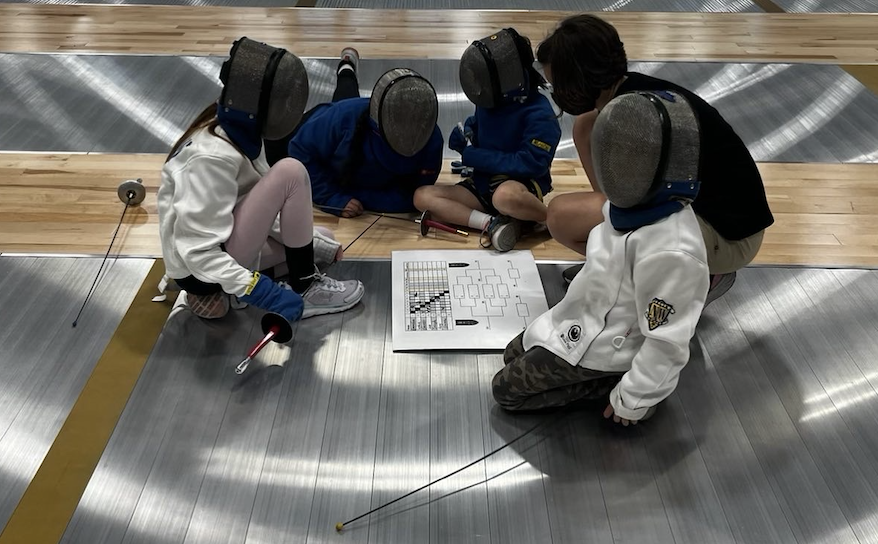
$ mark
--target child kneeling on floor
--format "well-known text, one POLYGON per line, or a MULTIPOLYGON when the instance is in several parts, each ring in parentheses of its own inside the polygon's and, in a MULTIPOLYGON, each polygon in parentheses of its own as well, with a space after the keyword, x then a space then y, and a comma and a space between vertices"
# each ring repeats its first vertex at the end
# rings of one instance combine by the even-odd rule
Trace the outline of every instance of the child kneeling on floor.
POLYGON ((610 398, 603 415, 626 426, 650 418, 658 404, 672 393, 689 358, 689 344, 701 314, 709 286, 706 251, 699 224, 690 205, 699 191, 699 130, 697 117, 683 96, 668 92, 637 92, 618 96, 597 117, 592 144, 597 183, 608 199, 603 208, 604 221, 589 234, 586 264, 572 282, 563 300, 532 323, 504 350, 505 367, 493 378, 493 395, 499 405, 508 410, 531 410, 563 406, 576 401, 610 398))

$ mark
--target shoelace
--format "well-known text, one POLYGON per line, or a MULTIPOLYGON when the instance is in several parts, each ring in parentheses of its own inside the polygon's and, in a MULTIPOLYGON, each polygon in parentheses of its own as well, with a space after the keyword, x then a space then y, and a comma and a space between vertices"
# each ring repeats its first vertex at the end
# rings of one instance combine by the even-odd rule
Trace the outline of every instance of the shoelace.
POLYGON ((490 220, 480 234, 480 238, 479 242, 480 246, 484 249, 488 249, 492 247, 492 242, 490 233, 493 225, 499 220, 499 216, 495 216, 490 220))
MULTIPOLYGON (((339 292, 343 292, 345 289, 343 283, 330 277, 323 273, 317 272, 313 274, 300 279, 312 279, 313 281, 308 290, 310 290, 317 285, 321 289, 339 292)), ((287 290, 294 290, 286 281, 278 281, 278 285, 287 290)))
POLYGON ((339 292, 343 292, 345 289, 341 282, 330 277, 323 273, 315 272, 315 273, 302 279, 313 279, 312 287, 319 285, 321 289, 339 292))

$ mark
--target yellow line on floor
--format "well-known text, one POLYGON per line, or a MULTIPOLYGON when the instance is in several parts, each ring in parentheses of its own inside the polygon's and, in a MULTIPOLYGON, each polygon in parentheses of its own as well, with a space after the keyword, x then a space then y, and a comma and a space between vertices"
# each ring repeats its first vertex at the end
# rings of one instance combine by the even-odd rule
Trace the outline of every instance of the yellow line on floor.
POLYGON ((169 315, 173 302, 153 303, 151 299, 164 272, 163 261, 156 260, 107 346, 42 464, 22 498, 0 537, 0 544, 54 544, 60 540, 125 406, 146 361, 169 315))
POLYGON ((878 95, 878 65, 841 65, 841 67, 853 76, 874 93, 878 95))
POLYGON ((783 9, 779 6, 770 0, 753 0, 754 3, 764 10, 769 13, 785 13, 783 9))

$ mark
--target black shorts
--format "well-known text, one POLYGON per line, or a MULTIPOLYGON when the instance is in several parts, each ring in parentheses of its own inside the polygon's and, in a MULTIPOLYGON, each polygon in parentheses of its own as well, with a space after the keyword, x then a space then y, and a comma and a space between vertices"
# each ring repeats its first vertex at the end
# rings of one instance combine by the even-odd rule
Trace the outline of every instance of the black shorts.
POLYGON ((212 284, 204 282, 191 275, 187 277, 179 279, 174 279, 174 282, 183 290, 194 295, 204 296, 214 294, 222 291, 222 287, 218 284, 212 284))
POLYGON ((478 189, 472 179, 468 178, 456 184, 463 187, 473 194, 484 209, 487 214, 494 215, 499 215, 498 210, 493 206, 492 199, 495 190, 503 183, 507 181, 517 181, 526 187, 530 193, 537 197, 542 202, 545 195, 552 190, 551 186, 545 187, 541 186, 537 181, 531 180, 524 182, 500 176, 493 178, 489 185, 489 191, 483 194, 479 193, 478 189))

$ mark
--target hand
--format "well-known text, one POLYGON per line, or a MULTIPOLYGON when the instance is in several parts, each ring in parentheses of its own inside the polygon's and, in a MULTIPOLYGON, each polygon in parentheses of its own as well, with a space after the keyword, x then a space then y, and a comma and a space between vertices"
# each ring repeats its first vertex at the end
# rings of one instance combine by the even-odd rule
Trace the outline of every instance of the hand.
POLYGON ((449 148, 457 152, 462 154, 463 152, 469 144, 467 134, 457 125, 452 131, 449 137, 449 148))
POLYGON ((475 124, 475 117, 470 115, 463 124, 464 125, 463 132, 465 137, 468 141, 470 146, 477 146, 473 125, 475 124))
POLYGON ((304 305, 302 297, 297 293, 289 288, 284 287, 258 272, 254 272, 253 281, 247 293, 238 299, 261 309, 279 314, 291 322, 299 320, 302 314, 304 305))
POLYGON ((342 217, 349 218, 356 217, 362 214, 364 210, 363 205, 356 199, 351 198, 345 206, 343 211, 341 212, 342 217))
POLYGON ((603 413, 603 417, 606 419, 613 418, 614 423, 620 423, 626 427, 630 425, 635 425, 639 422, 636 420, 630 420, 622 418, 615 414, 611 404, 606 407, 603 413))

